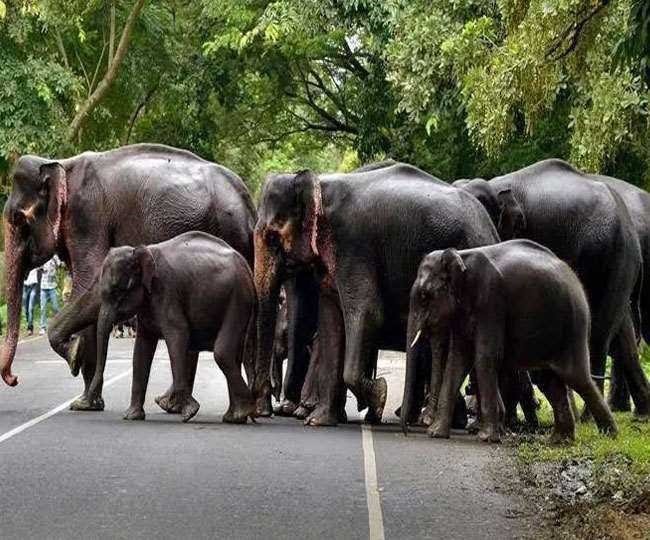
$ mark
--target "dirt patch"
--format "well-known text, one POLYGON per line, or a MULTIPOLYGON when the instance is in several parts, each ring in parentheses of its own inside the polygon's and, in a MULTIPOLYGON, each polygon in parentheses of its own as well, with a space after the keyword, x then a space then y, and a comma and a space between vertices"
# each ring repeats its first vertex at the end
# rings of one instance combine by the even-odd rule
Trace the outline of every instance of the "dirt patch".
POLYGON ((516 463, 516 478, 510 480, 510 489, 514 489, 523 494, 530 512, 537 517, 538 528, 536 538, 560 538, 596 540, 605 539, 650 539, 650 477, 635 474, 633 463, 621 457, 615 457, 604 462, 596 463, 588 459, 553 462, 516 463))

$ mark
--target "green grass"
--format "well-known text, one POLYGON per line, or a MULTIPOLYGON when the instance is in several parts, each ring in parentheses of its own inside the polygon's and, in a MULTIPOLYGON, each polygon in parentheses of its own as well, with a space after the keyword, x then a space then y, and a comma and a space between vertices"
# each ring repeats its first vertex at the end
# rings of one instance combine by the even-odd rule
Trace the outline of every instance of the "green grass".
MULTIPOLYGON (((598 464, 619 457, 627 458, 630 463, 630 471, 636 474, 645 475, 650 474, 650 421, 640 422, 635 419, 632 413, 615 413, 619 433, 616 439, 601 435, 593 422, 585 423, 578 422, 576 426, 576 440, 572 445, 553 446, 549 444, 547 435, 536 435, 522 438, 517 447, 518 457, 526 463, 531 463, 536 461, 559 462, 577 459, 589 459, 598 464)), ((553 414, 550 406, 545 399, 541 397, 541 407, 538 413, 541 424, 550 428, 553 424, 553 414)), ((650 376, 650 347, 645 345, 640 353, 645 372, 650 376)), ((579 398, 575 399, 581 405, 579 398)))

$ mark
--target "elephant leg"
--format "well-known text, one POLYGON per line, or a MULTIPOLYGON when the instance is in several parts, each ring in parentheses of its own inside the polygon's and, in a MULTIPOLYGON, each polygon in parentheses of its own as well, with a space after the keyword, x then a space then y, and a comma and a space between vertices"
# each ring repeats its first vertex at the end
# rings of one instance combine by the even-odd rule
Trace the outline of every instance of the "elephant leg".
POLYGON ((223 423, 246 423, 248 418, 254 416, 255 410, 255 403, 250 390, 243 378, 241 370, 246 344, 246 332, 250 315, 248 311, 242 310, 241 303, 232 301, 224 317, 224 322, 217 337, 214 348, 214 357, 217 364, 226 377, 229 397, 229 406, 223 417, 223 423))
POLYGON ((200 406, 198 402, 192 397, 186 362, 188 354, 189 334, 189 329, 184 321, 173 321, 168 328, 164 329, 163 333, 169 354, 172 370, 173 384, 172 382, 173 390, 171 401, 180 404, 181 409, 182 421, 187 423, 198 411, 200 406))
POLYGON ((318 309, 319 285, 311 272, 301 272, 293 279, 284 284, 287 295, 288 340, 287 355, 287 367, 283 384, 284 400, 278 409, 280 415, 291 416, 299 405, 302 389, 309 366, 310 358, 309 345, 312 340, 318 324, 318 309))
POLYGON ((315 373, 317 386, 318 402, 314 409, 305 420, 305 425, 314 426, 332 426, 337 424, 341 418, 341 409, 345 403, 345 393, 342 383, 343 359, 343 352, 345 345, 345 335, 342 314, 337 299, 337 295, 332 291, 325 291, 321 293, 319 304, 318 343, 318 369, 315 373))
POLYGON ((158 342, 158 338, 146 331, 141 327, 136 337, 134 346, 133 359, 133 370, 131 392, 131 401, 130 406, 125 413, 123 418, 126 420, 145 420, 144 405, 152 361, 154 357, 158 342))
POLYGON ((499 388, 504 403, 505 411, 505 424, 507 428, 518 432, 520 428, 520 424, 517 413, 517 407, 519 403, 519 394, 518 390, 519 382, 519 374, 517 369, 503 369, 499 375, 499 388))
POLYGON ((641 365, 639 359, 638 350, 634 328, 631 315, 628 311, 616 338, 616 348, 618 355, 614 360, 621 363, 627 384, 635 406, 635 414, 640 417, 646 417, 650 415, 650 385, 641 365))
POLYGON ((379 378, 374 380, 367 375, 368 369, 377 353, 378 338, 383 322, 383 309, 373 274, 371 269, 356 268, 354 275, 366 275, 364 282, 351 276, 349 271, 339 271, 341 282, 354 283, 354 286, 346 287, 341 295, 341 299, 345 325, 345 356, 343 378, 346 385, 356 397, 359 411, 368 408, 366 423, 380 423, 387 395, 387 385, 385 379, 379 378))
MULTIPOLYGON (((169 414, 181 414, 182 404, 175 401, 174 399, 174 386, 173 382, 164 393, 154 398, 159 407, 169 414)), ((199 352, 188 351, 186 359, 187 374, 187 378, 190 388, 190 396, 193 392, 193 390, 198 361, 199 352)))
POLYGON ((543 374, 540 374, 540 388, 550 403, 554 414, 554 427, 551 437, 551 443, 556 444, 574 440, 575 436, 575 422, 570 405, 567 386, 561 378, 555 373, 549 370, 545 370, 543 374))
POLYGON ((624 353, 620 343, 621 337, 620 332, 613 340, 610 353, 613 359, 611 368, 610 387, 608 397, 608 403, 611 410, 616 411, 631 411, 630 394, 625 377, 622 362, 619 361, 624 353))
POLYGON ((105 404, 102 396, 103 382, 96 389, 95 397, 91 400, 88 398, 90 386, 95 374, 96 358, 97 354, 96 349, 96 325, 93 325, 83 330, 74 341, 68 352, 70 356, 68 361, 79 362, 81 366, 81 371, 84 382, 84 391, 81 397, 74 401, 70 406, 70 410, 79 411, 103 411, 105 404))
POLYGON ((300 404, 294 412, 295 418, 304 419, 314 410, 318 402, 318 375, 320 368, 320 362, 319 339, 317 336, 313 341, 311 357, 305 381, 301 390, 300 404))

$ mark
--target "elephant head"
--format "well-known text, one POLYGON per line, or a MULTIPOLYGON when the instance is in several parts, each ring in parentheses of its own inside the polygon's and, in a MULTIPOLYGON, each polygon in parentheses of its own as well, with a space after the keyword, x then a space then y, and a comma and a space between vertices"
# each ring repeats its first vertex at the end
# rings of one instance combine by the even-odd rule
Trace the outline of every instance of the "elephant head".
POLYGON ((473 195, 486 209, 498 232, 501 240, 508 240, 521 237, 526 229, 526 218, 522 207, 511 189, 496 190, 491 183, 483 179, 478 178, 471 180, 459 180, 452 184, 456 187, 464 189, 473 195))
POLYGON ((281 284, 287 277, 317 261, 316 234, 320 187, 318 179, 311 171, 304 171, 294 175, 276 175, 267 179, 262 192, 254 235, 254 248, 255 254, 254 277, 259 303, 257 330, 256 374, 254 392, 258 402, 258 412, 262 409, 270 391, 269 368, 277 317, 278 299, 281 284))
POLYGON ((416 384, 418 349, 423 339, 429 339, 432 353, 431 402, 435 409, 442 379, 443 366, 452 325, 460 302, 466 267, 456 249, 450 248, 443 251, 436 251, 426 255, 419 267, 417 276, 410 293, 410 305, 407 329, 407 357, 405 383, 401 415, 400 414, 402 429, 406 432, 408 422, 413 414, 413 397, 416 384))
POLYGON ((115 324, 128 319, 136 315, 152 288, 152 283, 156 273, 156 265, 151 251, 146 246, 134 247, 121 247, 111 249, 104 261, 98 283, 101 305, 97 322, 97 359, 95 375, 89 390, 89 399, 95 396, 101 384, 106 360, 108 343, 111 331, 115 324))
POLYGON ((6 280, 6 290, 8 309, 7 331, 0 359, 0 373, 6 384, 13 386, 17 384, 17 377, 12 374, 11 367, 15 355, 20 329, 22 283, 25 275, 32 269, 42 265, 58 251, 63 242, 63 220, 67 199, 67 188, 66 171, 60 163, 33 156, 23 156, 18 161, 12 172, 13 183, 11 194, 4 208, 4 225, 6 280))

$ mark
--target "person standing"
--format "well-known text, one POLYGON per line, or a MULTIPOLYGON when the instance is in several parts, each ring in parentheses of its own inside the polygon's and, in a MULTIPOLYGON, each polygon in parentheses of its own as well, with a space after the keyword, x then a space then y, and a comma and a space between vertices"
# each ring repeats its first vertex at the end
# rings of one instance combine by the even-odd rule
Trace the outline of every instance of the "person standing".
POLYGON ((27 325, 28 335, 33 335, 33 317, 38 285, 38 268, 31 270, 24 282, 23 293, 23 303, 27 325))
POLYGON ((47 302, 51 303, 55 315, 59 310, 57 291, 56 270, 61 264, 56 255, 43 265, 42 270, 40 300, 40 335, 44 335, 47 330, 47 302))

